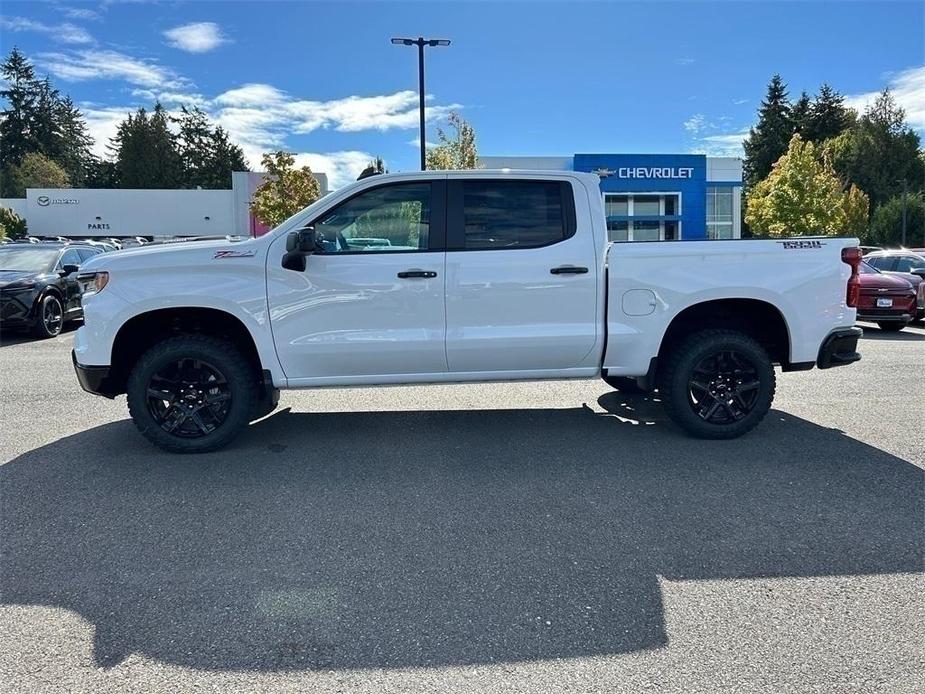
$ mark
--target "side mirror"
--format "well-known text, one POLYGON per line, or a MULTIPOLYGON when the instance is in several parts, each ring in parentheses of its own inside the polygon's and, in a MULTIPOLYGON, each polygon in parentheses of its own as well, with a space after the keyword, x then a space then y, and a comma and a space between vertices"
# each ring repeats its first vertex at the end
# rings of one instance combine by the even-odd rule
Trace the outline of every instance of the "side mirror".
POLYGON ((925 267, 920 267, 918 268, 914 268, 910 270, 910 273, 916 275, 925 279, 925 267))
POLYGON ((298 272, 304 272, 306 265, 306 256, 314 253, 317 248, 315 231, 313 227, 307 227, 288 234, 286 240, 286 252, 282 259, 282 268, 298 272))
POLYGON ((286 249, 287 253, 296 253, 306 255, 312 254, 316 249, 316 237, 314 227, 307 227, 296 231, 292 232, 287 236, 286 245, 286 249))
POLYGON ((62 267, 60 272, 62 276, 70 275, 70 274, 78 272, 80 266, 73 264, 66 264, 62 266, 62 267))

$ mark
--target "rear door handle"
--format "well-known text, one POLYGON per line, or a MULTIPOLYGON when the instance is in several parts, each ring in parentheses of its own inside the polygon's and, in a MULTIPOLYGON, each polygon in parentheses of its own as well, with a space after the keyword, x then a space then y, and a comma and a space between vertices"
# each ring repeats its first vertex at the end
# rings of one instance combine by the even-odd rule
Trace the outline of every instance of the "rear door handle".
POLYGON ((427 271, 415 269, 398 272, 397 274, 398 278, 406 279, 409 278, 433 278, 437 277, 437 273, 433 271, 427 271))
POLYGON ((561 266, 550 269, 551 274, 585 274, 589 271, 587 267, 573 266, 561 266))

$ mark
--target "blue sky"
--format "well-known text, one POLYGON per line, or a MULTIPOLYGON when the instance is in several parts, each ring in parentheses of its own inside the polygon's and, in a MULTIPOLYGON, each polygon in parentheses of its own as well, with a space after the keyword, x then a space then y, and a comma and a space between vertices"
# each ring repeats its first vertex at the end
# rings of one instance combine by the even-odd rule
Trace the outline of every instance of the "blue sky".
POLYGON ((392 171, 417 167, 417 73, 415 50, 390 45, 390 35, 449 37, 452 46, 428 50, 429 139, 453 107, 475 126, 482 154, 571 154, 575 152, 694 152, 738 154, 743 131, 751 124, 771 73, 781 72, 793 95, 829 82, 860 108, 883 86, 893 87, 913 126, 925 134, 925 2, 566 2, 370 2, 177 2, 173 1, 35 2, 3 0, 0 32, 3 54, 15 44, 83 108, 101 150, 126 111, 159 99, 171 110, 183 102, 199 104, 231 132, 256 167, 262 150, 287 149, 343 185, 375 154, 383 157, 392 171))

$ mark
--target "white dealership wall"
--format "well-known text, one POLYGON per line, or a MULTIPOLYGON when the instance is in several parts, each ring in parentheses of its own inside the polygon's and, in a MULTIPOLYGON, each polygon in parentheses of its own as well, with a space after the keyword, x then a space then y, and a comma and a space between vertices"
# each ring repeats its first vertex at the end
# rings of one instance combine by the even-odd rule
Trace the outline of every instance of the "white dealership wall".
MULTIPOLYGON (((26 199, 4 199, 0 204, 11 208, 26 219, 31 236, 99 237, 147 236, 157 239, 178 236, 223 235, 259 235, 268 230, 254 219, 250 212, 249 204, 254 191, 261 184, 263 174, 256 172, 235 172, 232 177, 232 188, 227 190, 50 189, 46 188, 27 189, 26 199)), ((328 192, 326 174, 315 174, 324 195, 328 192)))

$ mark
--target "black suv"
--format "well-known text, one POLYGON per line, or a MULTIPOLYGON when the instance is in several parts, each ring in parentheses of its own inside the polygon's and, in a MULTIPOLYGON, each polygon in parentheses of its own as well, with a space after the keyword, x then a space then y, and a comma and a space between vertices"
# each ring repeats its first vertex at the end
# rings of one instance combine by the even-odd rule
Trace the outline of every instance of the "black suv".
POLYGON ((54 337, 60 333, 65 322, 82 317, 80 290, 77 280, 77 270, 84 261, 102 252, 102 248, 89 245, 46 242, 34 243, 19 242, 0 244, 0 328, 26 328, 39 338, 54 337))

